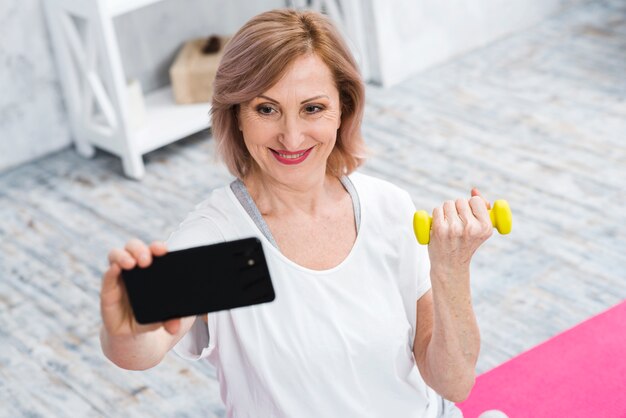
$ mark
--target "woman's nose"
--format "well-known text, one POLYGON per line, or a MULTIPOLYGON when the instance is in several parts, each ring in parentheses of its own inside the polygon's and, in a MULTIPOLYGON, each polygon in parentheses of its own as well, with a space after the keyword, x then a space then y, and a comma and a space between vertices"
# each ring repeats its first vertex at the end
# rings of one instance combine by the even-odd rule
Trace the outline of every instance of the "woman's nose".
POLYGON ((285 117, 283 121, 283 126, 282 126, 280 142, 281 142, 287 151, 298 151, 304 143, 305 137, 303 128, 300 121, 295 117, 285 117))

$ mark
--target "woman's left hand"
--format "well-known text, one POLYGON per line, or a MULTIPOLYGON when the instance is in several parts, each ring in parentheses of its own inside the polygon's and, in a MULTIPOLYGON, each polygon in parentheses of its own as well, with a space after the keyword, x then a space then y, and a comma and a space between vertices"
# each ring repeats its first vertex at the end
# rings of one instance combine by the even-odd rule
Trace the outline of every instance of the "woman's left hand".
POLYGON ((428 248, 431 265, 431 269, 445 277, 452 277, 469 272, 469 267, 472 256, 479 246, 493 234, 493 228, 488 211, 490 204, 483 198, 478 190, 474 188, 471 192, 471 198, 445 202, 442 207, 433 209, 430 244, 428 248))
POLYGON ((490 206, 477 189, 472 189, 471 198, 445 202, 442 207, 434 209, 428 251, 431 264, 430 275, 433 290, 417 301, 417 319, 418 329, 414 346, 414 354, 424 378, 428 385, 450 400, 461 401, 467 397, 475 381, 475 368, 480 348, 480 334, 472 305, 470 287, 470 263, 473 255, 479 246, 491 236, 493 229, 488 211, 490 206))

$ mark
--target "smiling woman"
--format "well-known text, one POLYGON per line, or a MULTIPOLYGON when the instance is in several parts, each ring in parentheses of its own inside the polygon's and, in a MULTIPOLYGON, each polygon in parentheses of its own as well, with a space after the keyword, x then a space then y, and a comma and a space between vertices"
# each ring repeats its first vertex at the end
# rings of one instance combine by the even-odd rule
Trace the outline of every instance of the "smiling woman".
POLYGON ((270 89, 282 94, 301 94, 293 100, 301 100, 300 105, 312 116, 320 111, 328 118, 329 111, 342 118, 336 131, 337 142, 328 159, 328 170, 337 176, 351 172, 361 164, 365 156, 364 146, 360 131, 364 102, 364 87, 355 61, 348 48, 336 29, 326 17, 313 12, 295 13, 284 11, 276 11, 260 15, 245 24, 227 46, 216 76, 212 106, 212 124, 214 136, 223 159, 231 172, 239 178, 244 178, 254 163, 244 145, 239 114, 248 110, 250 105, 260 107, 254 110, 278 118, 287 103, 283 98, 271 96, 270 89), (323 72, 308 81, 315 81, 318 87, 298 86, 298 91, 285 91, 289 83, 280 79, 285 76, 287 68, 296 67, 298 71, 291 76, 301 79, 319 71, 323 72), (331 104, 338 108, 325 108, 323 104, 331 104))
POLYGON ((158 364, 170 349, 187 359, 208 359, 216 368, 228 417, 460 417, 452 401, 464 400, 472 386, 480 341, 469 290, 469 262, 475 250, 490 236, 492 228, 485 202, 476 191, 471 198, 448 202, 435 210, 429 250, 417 244, 410 225, 415 209, 409 194, 387 182, 354 172, 365 161, 361 127, 365 90, 353 57, 329 19, 317 13, 279 10, 264 13, 248 21, 228 43, 216 75, 212 107, 213 135, 221 156, 237 180, 214 191, 186 218, 165 244, 155 242, 149 247, 135 239, 109 255, 111 266, 104 276, 102 295, 102 346, 107 356, 123 368, 140 369, 158 364), (136 323, 119 280, 121 269, 151 265, 152 258, 173 250, 251 237, 262 241, 276 294, 274 302, 143 326, 136 323))
POLYGON ((285 184, 290 183, 308 186, 309 180, 324 178, 328 159, 335 146, 338 130, 341 124, 341 115, 339 94, 330 70, 317 55, 309 54, 296 60, 290 65, 281 79, 263 94, 240 106, 238 121, 246 148, 252 157, 251 175, 270 178, 275 181, 285 184))

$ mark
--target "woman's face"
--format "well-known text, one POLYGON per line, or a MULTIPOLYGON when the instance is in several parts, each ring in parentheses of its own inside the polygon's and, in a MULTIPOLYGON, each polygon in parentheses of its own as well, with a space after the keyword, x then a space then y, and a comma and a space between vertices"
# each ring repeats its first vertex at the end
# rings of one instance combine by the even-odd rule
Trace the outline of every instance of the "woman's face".
POLYGON ((341 110, 338 91, 332 73, 322 60, 313 54, 297 58, 287 69, 283 77, 269 89, 249 102, 241 104, 239 115, 239 126, 248 150, 258 166, 261 176, 269 176, 272 180, 287 184, 305 184, 313 179, 323 178, 326 172, 326 162, 336 142, 337 131, 341 122, 341 110))

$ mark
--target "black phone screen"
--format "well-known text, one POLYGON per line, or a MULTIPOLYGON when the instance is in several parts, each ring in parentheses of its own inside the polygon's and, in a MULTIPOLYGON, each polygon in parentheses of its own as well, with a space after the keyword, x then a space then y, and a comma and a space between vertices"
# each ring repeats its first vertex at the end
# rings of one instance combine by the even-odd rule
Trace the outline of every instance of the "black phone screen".
POLYGON ((131 270, 122 270, 122 276, 136 320, 142 324, 162 321, 170 319, 268 302, 276 298, 261 243, 257 237, 244 239, 170 252, 161 257, 153 257, 153 263, 145 269, 137 267, 131 270))

